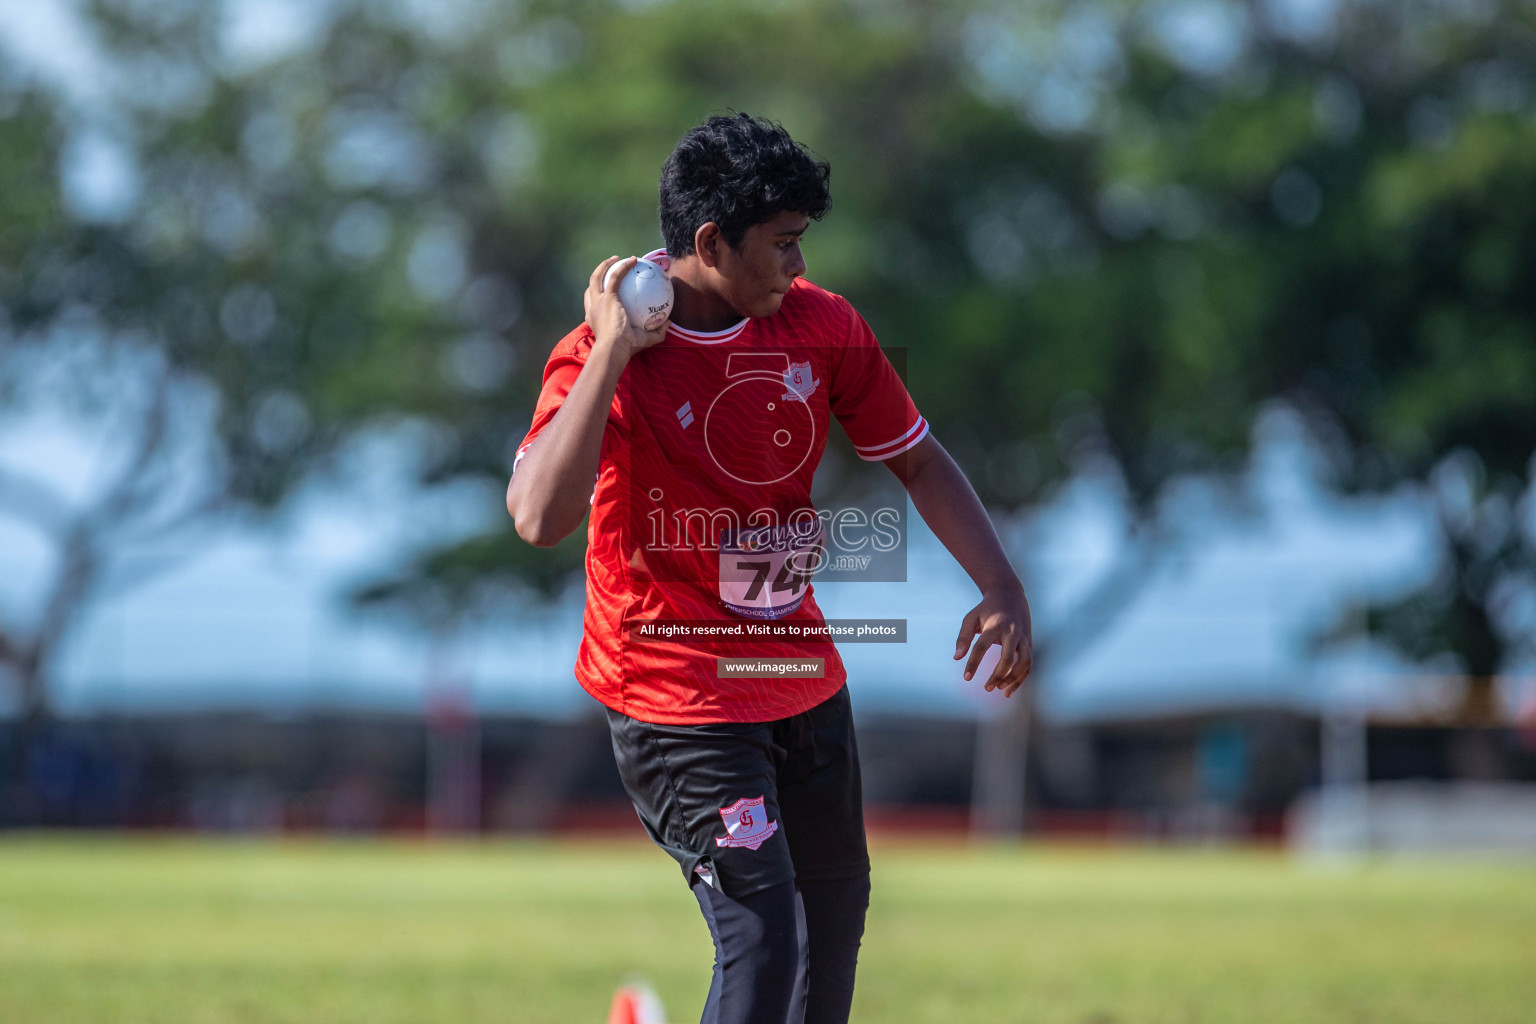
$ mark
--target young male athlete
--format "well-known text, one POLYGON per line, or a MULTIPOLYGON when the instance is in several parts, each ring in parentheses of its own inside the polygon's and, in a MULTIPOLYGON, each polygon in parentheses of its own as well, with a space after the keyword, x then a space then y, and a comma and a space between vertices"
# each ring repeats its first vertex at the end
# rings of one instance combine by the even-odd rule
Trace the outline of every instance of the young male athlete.
POLYGON ((620 775, 650 836, 682 867, 714 939, 717 959, 703 1017, 706 1024, 846 1022, 870 890, 859 770, 844 668, 832 643, 810 628, 823 622, 809 583, 829 537, 810 501, 812 479, 834 415, 864 459, 881 462, 902 482, 919 513, 978 586, 982 599, 962 620, 954 655, 971 679, 989 646, 1002 648, 985 687, 1012 696, 1033 663, 1031 621, 1026 596, 973 489, 931 432, 864 320, 847 301, 805 281, 800 236, 829 209, 828 168, 771 122, 741 114, 711 118, 685 135, 664 165, 660 184, 661 252, 675 295, 670 323, 648 333, 630 323, 615 292, 634 260, 605 259, 593 272, 584 298, 587 320, 554 346, 531 427, 517 454, 506 501, 521 538, 550 546, 573 531, 590 510, 584 636, 575 665, 579 683, 606 706, 620 775), (746 673, 731 672, 726 657, 756 659, 746 673), (671 624, 689 631, 646 635, 647 624, 671 624), (724 645, 709 630, 737 637, 724 645))

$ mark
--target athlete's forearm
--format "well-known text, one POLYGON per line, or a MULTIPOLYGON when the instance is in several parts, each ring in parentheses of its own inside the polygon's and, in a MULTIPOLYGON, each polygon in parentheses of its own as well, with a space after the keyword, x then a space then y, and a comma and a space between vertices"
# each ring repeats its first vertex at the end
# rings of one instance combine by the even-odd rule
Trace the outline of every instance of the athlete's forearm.
POLYGON ((974 490, 959 467, 938 442, 930 436, 921 444, 928 447, 919 463, 908 473, 903 481, 916 509, 925 522, 983 593, 1023 588, 1005 553, 991 521, 974 490))
POLYGON ((518 464, 507 489, 507 507, 520 537, 532 544, 543 547, 552 546, 574 531, 587 513, 594 479, 598 472, 603 434, 619 378, 628 359, 623 347, 598 341, 593 347, 586 362, 563 403, 518 464))

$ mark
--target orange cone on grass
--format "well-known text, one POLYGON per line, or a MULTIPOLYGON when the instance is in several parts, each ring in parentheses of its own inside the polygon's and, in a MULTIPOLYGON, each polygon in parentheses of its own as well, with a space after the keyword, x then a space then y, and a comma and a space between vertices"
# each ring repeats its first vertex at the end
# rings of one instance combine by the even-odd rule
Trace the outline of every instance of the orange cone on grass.
POLYGON ((652 989, 643 981, 628 982, 616 992, 611 1003, 608 1018, 608 1024, 664 1024, 665 1017, 660 1001, 652 989))

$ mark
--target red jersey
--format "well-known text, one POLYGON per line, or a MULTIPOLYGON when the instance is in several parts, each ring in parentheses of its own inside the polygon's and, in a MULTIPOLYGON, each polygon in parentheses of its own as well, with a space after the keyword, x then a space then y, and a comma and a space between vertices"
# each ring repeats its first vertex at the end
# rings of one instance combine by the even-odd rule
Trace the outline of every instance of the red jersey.
MULTIPOLYGON (((809 582, 824 535, 810 500, 811 484, 835 415, 864 460, 887 459, 919 443, 929 430, 866 322, 845 299, 798 278, 774 316, 745 319, 725 331, 703 334, 671 325, 664 341, 633 356, 618 381, 604 433, 588 531, 584 633, 574 670, 579 683, 598 701, 632 718, 660 724, 772 721, 808 710, 837 692, 847 675, 831 639, 747 639, 728 645, 696 639, 639 640, 636 625, 658 620, 735 623, 768 621, 816 626, 824 623, 809 582), (821 678, 720 678, 716 658, 824 658, 821 678)), ((594 334, 585 323, 558 342, 548 360, 531 428, 518 449, 518 461, 557 412, 591 350, 594 334)))

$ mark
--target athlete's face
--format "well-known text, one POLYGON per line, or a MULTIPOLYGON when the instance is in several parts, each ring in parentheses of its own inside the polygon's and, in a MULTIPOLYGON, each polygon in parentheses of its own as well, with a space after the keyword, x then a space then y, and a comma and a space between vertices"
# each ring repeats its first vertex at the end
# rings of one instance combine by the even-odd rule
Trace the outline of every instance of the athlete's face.
POLYGON ((810 221, 806 215, 784 210, 768 221, 754 225, 747 230, 738 246, 733 247, 720 238, 716 268, 719 275, 721 296, 742 316, 766 317, 776 312, 794 280, 805 272, 805 263, 801 253, 800 240, 810 221))

